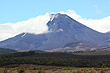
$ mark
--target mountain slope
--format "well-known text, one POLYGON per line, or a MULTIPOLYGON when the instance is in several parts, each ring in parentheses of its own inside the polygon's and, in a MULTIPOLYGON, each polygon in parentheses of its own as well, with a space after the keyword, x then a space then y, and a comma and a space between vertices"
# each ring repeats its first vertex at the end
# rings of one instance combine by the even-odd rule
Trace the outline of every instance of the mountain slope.
POLYGON ((12 38, 6 39, 8 40, 2 41, 0 42, 0 46, 5 48, 9 48, 17 50, 31 50, 39 48, 38 47, 43 45, 43 43, 42 42, 47 40, 46 36, 45 35, 45 34, 36 35, 34 34, 26 33, 22 33, 12 38), (24 36, 22 35, 27 34, 24 36), (22 38, 22 36, 23 36, 23 37, 22 38))
POLYGON ((51 17, 49 22, 47 23, 48 27, 48 33, 40 34, 37 35, 29 33, 22 33, 14 37, 0 42, 0 47, 9 48, 17 50, 34 50, 32 49, 41 50, 49 50, 53 49, 60 48, 64 47, 65 44, 75 41, 88 41, 94 43, 100 43, 104 41, 109 39, 109 38, 108 34, 100 33, 96 31, 91 29, 92 28, 89 28, 73 19, 65 14, 61 14, 57 13, 59 14, 51 14, 50 17, 51 17))

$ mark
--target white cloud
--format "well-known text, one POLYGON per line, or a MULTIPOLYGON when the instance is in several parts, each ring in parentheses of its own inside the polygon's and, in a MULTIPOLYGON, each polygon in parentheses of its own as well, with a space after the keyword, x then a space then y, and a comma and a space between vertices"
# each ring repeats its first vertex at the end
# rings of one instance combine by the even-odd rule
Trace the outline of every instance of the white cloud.
POLYGON ((110 16, 109 16, 107 17, 106 17, 102 19, 97 20, 89 19, 88 20, 84 19, 78 19, 78 21, 79 21, 85 25, 97 31, 104 33, 110 31, 110 16))
POLYGON ((25 32, 39 34, 47 32, 48 28, 49 27, 45 24, 50 20, 50 17, 48 13, 45 13, 47 14, 40 16, 35 17, 37 18, 30 18, 29 20, 15 23, 16 24, 10 23, 0 24, 0 41, 3 40, 7 39, 21 33, 25 32))
MULTIPOLYGON (((7 39, 23 32, 25 32, 39 34, 43 33, 48 32, 47 29, 48 31, 48 26, 45 24, 50 20, 50 16, 49 13, 44 14, 46 15, 37 16, 36 18, 30 18, 29 20, 15 23, 16 24, 10 23, 0 24, 0 41, 7 39)), ((110 31, 110 16, 100 19, 96 20, 92 19, 87 19, 83 18, 79 15, 73 10, 68 10, 65 12, 61 11, 57 13, 59 13, 66 14, 73 18, 74 19, 93 29, 103 33, 110 31)))

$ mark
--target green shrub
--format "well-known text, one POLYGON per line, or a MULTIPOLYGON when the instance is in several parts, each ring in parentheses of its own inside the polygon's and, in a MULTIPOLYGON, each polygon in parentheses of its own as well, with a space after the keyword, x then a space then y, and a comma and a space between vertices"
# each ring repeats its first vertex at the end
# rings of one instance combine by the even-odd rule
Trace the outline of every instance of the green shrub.
POLYGON ((104 64, 100 67, 105 68, 105 64, 104 64))

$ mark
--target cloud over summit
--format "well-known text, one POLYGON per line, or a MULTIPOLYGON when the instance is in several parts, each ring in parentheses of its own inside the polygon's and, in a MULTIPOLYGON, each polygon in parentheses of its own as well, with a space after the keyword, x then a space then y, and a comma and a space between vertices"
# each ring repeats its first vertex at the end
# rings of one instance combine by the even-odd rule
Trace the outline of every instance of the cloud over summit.
MULTIPOLYGON (((48 13, 44 14, 46 15, 41 15, 34 18, 30 18, 29 20, 15 23, 10 23, 0 24, 0 34, 1 38, 0 36, 0 41, 7 39, 16 35, 24 32, 29 33, 39 34, 44 33, 48 31, 48 26, 46 24, 50 19, 50 14, 48 13)), ((103 33, 110 31, 110 16, 102 18, 103 19, 89 19, 83 18, 79 15, 73 10, 67 10, 66 12, 62 11, 58 12, 58 13, 70 15, 69 16, 81 23, 93 29, 103 33)))

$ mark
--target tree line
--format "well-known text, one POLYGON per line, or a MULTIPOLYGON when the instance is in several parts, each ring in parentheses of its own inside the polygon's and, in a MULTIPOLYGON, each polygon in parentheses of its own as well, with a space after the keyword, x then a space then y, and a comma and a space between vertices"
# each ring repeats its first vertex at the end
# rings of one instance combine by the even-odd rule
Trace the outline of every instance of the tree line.
POLYGON ((52 53, 35 53, 34 51, 31 51, 27 52, 18 52, 14 53, 0 54, 0 67, 13 64, 27 64, 42 65, 57 66, 63 66, 78 67, 102 67, 102 65, 105 65, 105 67, 110 67, 110 59, 109 61, 110 56, 109 58, 110 55, 99 56, 95 55, 97 56, 86 56, 85 54, 85 56, 70 54, 60 52, 52 53), (104 59, 106 60, 103 60, 104 59))
POLYGON ((110 67, 110 61, 96 61, 92 60, 80 59, 60 59, 46 58, 29 58, 31 59, 27 58, 7 58, 3 59, 0 59, 0 67, 8 65, 17 64, 28 64, 41 65, 56 66, 62 66, 77 67, 98 67, 98 68, 102 67, 103 63, 105 66, 106 67, 110 67))

